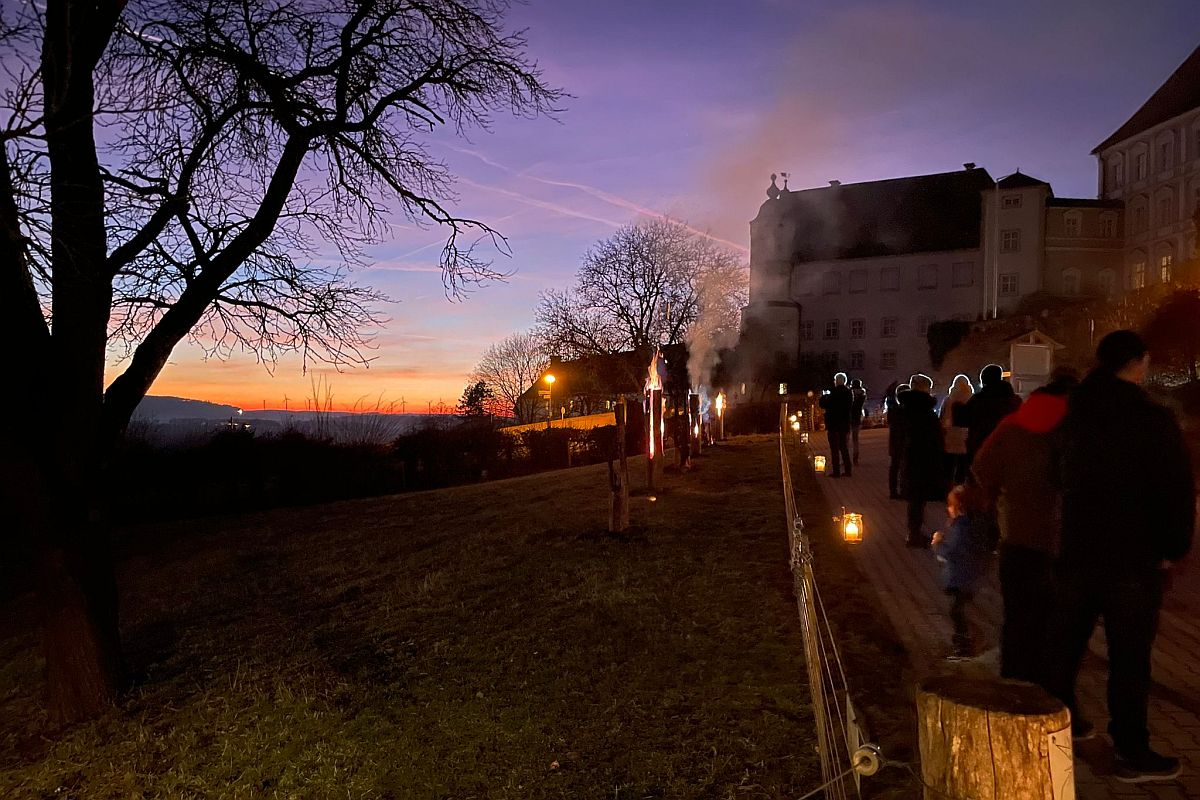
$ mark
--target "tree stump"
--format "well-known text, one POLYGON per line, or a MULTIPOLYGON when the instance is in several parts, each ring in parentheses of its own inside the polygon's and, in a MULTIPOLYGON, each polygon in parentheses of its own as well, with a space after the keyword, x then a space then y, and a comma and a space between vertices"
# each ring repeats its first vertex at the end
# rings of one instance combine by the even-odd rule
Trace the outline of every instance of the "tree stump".
POLYGON ((614 471, 612 459, 609 463, 611 487, 612 492, 610 505, 609 532, 623 532, 629 527, 629 477, 626 447, 626 401, 623 396, 618 402, 615 409, 616 432, 615 441, 617 465, 614 471))
POLYGON ((1033 684, 989 678, 941 676, 924 680, 918 688, 917 697, 921 770, 926 800, 941 800, 947 796, 962 800, 1071 800, 1075 798, 1070 713, 1059 701, 1033 684))

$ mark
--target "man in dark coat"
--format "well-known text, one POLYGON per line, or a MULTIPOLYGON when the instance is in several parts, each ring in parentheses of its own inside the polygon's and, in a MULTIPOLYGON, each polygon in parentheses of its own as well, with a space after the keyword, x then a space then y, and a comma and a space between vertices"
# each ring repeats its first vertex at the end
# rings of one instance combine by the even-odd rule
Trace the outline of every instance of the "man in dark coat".
POLYGON ((850 426, 850 436, 852 447, 853 465, 858 466, 860 458, 860 432, 864 416, 867 391, 861 379, 856 378, 850 382, 850 388, 852 399, 849 422, 850 426))
POLYGON ((831 477, 836 478, 841 476, 843 463, 845 476, 850 477, 852 472, 850 455, 848 447, 848 439, 850 432, 850 417, 853 398, 847 384, 847 376, 840 372, 835 375, 833 388, 822 393, 819 404, 824 411, 825 422, 832 459, 832 470, 831 477))
POLYGON ((946 500, 948 487, 945 473, 941 423, 935 411, 936 402, 931 395, 933 384, 928 376, 919 374, 911 377, 909 383, 910 390, 899 397, 905 425, 905 442, 903 462, 901 470, 901 485, 904 498, 908 504, 908 537, 906 543, 909 547, 929 548, 931 539, 923 530, 925 503, 946 500))
POLYGON ((1147 707, 1151 681, 1151 655, 1163 593, 1165 572, 1191 549, 1195 512, 1195 489, 1189 454, 1172 412, 1154 402, 1140 386, 1147 376, 1149 357, 1141 338, 1129 330, 1106 335, 1097 348, 1098 365, 1072 394, 1061 432, 1062 531, 1057 577, 1058 591, 1052 639, 1055 643, 1046 687, 1076 713, 1075 680, 1098 617, 1103 616, 1108 646, 1110 734, 1116 751, 1115 776, 1126 783, 1172 779, 1180 773, 1179 759, 1153 752, 1148 741, 1147 707))
POLYGON ((983 369, 979 375, 981 387, 971 398, 961 410, 963 418, 968 429, 967 440, 967 461, 971 462, 983 443, 1005 417, 1014 412, 1020 407, 1022 400, 1016 394, 1011 384, 1003 379, 1003 368, 993 363, 983 369))
POLYGON ((899 384, 893 383, 885 398, 885 406, 888 431, 889 467, 889 497, 894 500, 902 499, 899 489, 899 478, 904 455, 906 429, 903 411, 900 401, 901 396, 910 390, 909 384, 899 384))

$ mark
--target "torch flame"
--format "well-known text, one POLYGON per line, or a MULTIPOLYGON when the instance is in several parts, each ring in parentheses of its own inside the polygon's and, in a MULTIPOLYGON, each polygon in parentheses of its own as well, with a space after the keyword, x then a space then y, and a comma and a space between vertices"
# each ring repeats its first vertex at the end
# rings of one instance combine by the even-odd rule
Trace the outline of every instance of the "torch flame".
POLYGON ((717 396, 715 403, 718 416, 722 416, 725 405, 725 396, 724 392, 720 392, 717 396))
POLYGON ((660 390, 663 388, 659 373, 660 369, 659 361, 661 356, 660 351, 656 350, 648 369, 648 378, 645 388, 647 393, 656 390, 660 390))

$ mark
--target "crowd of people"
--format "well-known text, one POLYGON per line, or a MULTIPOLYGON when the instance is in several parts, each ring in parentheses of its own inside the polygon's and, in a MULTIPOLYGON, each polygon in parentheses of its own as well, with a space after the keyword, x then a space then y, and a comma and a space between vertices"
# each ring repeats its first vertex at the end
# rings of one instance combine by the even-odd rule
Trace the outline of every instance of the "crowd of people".
MULTIPOLYGON (((1151 750, 1148 726, 1151 656, 1163 594, 1174 565, 1190 551, 1194 529, 1195 489, 1189 453, 1174 415, 1141 388, 1148 375, 1149 355, 1142 338, 1129 330, 1106 335, 1096 350, 1096 367, 1081 380, 1073 370, 1062 368, 1023 403, 997 364, 982 369, 977 390, 966 376, 958 375, 939 405, 931 378, 921 373, 889 388, 884 402, 889 430, 889 493, 907 503, 907 546, 932 549, 942 562, 954 633, 951 659, 975 656, 967 609, 997 560, 1004 615, 1000 641, 1000 676, 1039 684, 1070 708, 1073 734, 1078 740, 1094 735, 1094 726, 1079 714, 1074 685, 1095 624, 1102 618, 1108 647, 1108 729, 1116 752, 1115 777, 1130 783, 1174 779, 1180 772, 1180 760, 1151 750), (946 502, 948 525, 932 537, 925 532, 926 504, 946 502)), ((832 476, 849 475, 857 460, 857 438, 850 429, 863 418, 852 410, 853 387, 841 373, 822 398, 832 455, 832 476), (850 440, 856 444, 853 461, 847 450, 850 440)))

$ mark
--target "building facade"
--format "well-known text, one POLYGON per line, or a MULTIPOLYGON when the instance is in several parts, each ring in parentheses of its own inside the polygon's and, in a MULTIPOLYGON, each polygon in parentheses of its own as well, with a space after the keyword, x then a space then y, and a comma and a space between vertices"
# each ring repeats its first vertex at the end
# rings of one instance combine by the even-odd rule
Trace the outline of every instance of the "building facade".
POLYGON ((1123 202, 1127 211, 1125 219, 1122 288, 1129 291, 1175 280, 1177 266, 1196 257, 1196 216, 1200 206, 1200 48, 1196 49, 1130 119, 1092 151, 1098 160, 1098 197, 1123 202))

